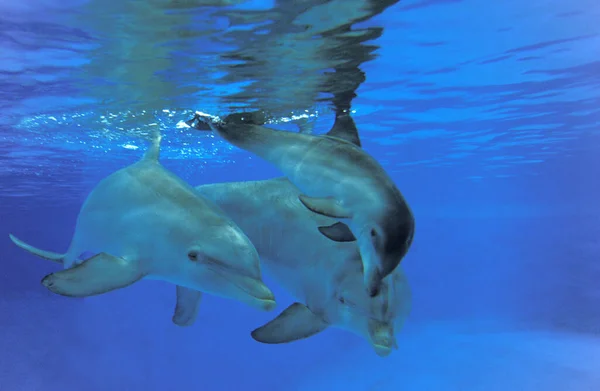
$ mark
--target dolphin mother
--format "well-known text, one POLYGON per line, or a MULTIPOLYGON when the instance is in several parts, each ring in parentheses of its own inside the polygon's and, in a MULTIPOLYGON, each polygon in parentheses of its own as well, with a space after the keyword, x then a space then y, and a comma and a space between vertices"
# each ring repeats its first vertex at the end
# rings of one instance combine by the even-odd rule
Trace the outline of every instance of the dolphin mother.
POLYGON ((228 142, 240 148, 253 153, 275 165, 296 186, 304 193, 299 195, 301 202, 311 211, 337 219, 349 219, 352 236, 339 229, 339 225, 318 227, 322 234, 336 241, 346 241, 357 240, 364 266, 364 283, 371 297, 378 294, 381 281, 395 269, 407 252, 413 240, 415 224, 412 212, 400 191, 378 162, 363 150, 355 124, 347 111, 337 114, 333 128, 325 135, 318 135, 280 131, 257 125, 252 113, 230 115, 223 120, 198 112, 195 117, 197 121, 206 123, 228 142))

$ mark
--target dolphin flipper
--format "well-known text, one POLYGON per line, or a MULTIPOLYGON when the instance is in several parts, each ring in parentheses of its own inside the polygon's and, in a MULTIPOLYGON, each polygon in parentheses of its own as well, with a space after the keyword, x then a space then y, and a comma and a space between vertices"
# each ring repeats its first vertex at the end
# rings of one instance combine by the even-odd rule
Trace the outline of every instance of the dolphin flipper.
POLYGON ((307 307, 303 304, 296 302, 291 305, 274 319, 266 324, 254 330, 251 334, 252 338, 259 342, 269 344, 275 344, 291 342, 312 336, 326 329, 330 325, 321 318, 315 314, 307 307))
POLYGON ((329 226, 322 226, 318 227, 319 231, 325 236, 330 239, 337 242, 349 242, 356 241, 356 238, 350 229, 347 225, 341 222, 338 222, 334 224, 329 226))
POLYGON ((351 218, 351 213, 345 209, 335 199, 330 197, 324 198, 315 198, 304 195, 299 195, 299 199, 305 207, 315 213, 334 218, 351 218))
POLYGON ((175 310, 172 319, 173 323, 179 326, 189 326, 193 325, 197 317, 200 302, 202 298, 202 292, 194 290, 182 286, 176 285, 176 293, 177 297, 175 310))
POLYGON ((116 257, 106 253, 100 253, 78 265, 55 273, 51 273, 42 279, 42 284, 52 292, 60 295, 72 297, 83 297, 101 294, 131 285, 145 276, 139 269, 136 263, 130 262, 122 258, 116 257))

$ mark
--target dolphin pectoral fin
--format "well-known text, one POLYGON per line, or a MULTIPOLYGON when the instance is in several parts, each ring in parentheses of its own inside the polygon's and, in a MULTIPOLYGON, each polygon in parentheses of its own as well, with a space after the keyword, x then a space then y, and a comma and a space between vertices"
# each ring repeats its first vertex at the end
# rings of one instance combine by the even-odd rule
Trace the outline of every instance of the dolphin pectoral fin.
POLYGON ((97 295, 128 286, 144 277, 136 263, 129 262, 122 258, 116 257, 106 253, 100 253, 78 265, 55 273, 51 273, 42 279, 42 284, 52 292, 60 295, 72 297, 83 297, 97 295))
POLYGON ((275 344, 286 343, 306 338, 316 334, 326 329, 328 325, 325 321, 315 314, 307 307, 301 303, 295 302, 287 308, 274 319, 266 324, 252 331, 251 335, 253 339, 259 342, 269 344, 275 344))
POLYGON ((48 251, 42 250, 34 247, 22 241, 13 235, 9 233, 9 237, 14 244, 23 249, 38 257, 58 263, 63 264, 63 259, 65 255, 48 251))
POLYGON ((317 198, 309 197, 305 195, 299 195, 299 199, 304 206, 315 213, 323 215, 334 218, 351 218, 351 213, 343 208, 335 199, 330 197, 326 198, 317 198))
POLYGON ((182 286, 176 285, 176 305, 172 320, 173 323, 179 326, 189 326, 193 325, 197 317, 199 307, 202 297, 202 292, 194 290, 182 286))
POLYGON ((356 238, 347 225, 341 222, 338 222, 334 224, 329 226, 322 226, 318 227, 319 231, 326 237, 333 241, 340 242, 349 242, 356 241, 356 238))

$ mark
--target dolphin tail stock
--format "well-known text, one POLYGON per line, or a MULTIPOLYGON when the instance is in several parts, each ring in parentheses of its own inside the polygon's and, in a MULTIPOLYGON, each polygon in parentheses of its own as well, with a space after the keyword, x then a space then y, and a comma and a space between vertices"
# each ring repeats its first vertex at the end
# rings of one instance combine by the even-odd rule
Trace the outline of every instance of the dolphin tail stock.
POLYGON ((277 150, 279 146, 284 146, 297 137, 306 136, 298 133, 278 130, 260 125, 246 123, 230 122, 221 122, 213 126, 215 130, 225 141, 239 148, 258 155, 263 158, 267 158, 270 153, 277 150))
POLYGON ((262 326, 252 331, 251 335, 253 339, 259 342, 269 344, 275 344, 286 343, 310 337, 326 329, 330 325, 303 304, 296 302, 288 307, 274 319, 262 326))
POLYGON ((194 325, 198 313, 199 307, 202 297, 202 292, 194 290, 182 286, 176 285, 176 305, 172 319, 173 323, 182 327, 194 325))
POLYGON ((254 125, 264 125, 267 121, 267 115, 262 111, 255 111, 251 112, 245 112, 233 113, 225 117, 224 122, 227 123, 241 124, 254 125))
POLYGON ((64 296, 75 297, 84 297, 101 294, 128 286, 141 279, 146 275, 139 268, 138 263, 129 261, 123 258, 118 257, 105 253, 100 253, 71 268, 50 274, 44 277, 41 282, 47 288, 54 293, 64 296))
MULTIPOLYGON (((277 152, 281 152, 280 148, 284 148, 291 143, 309 143, 310 138, 307 138, 307 134, 278 130, 265 126, 267 119, 266 115, 261 112, 246 112, 230 114, 223 119, 208 114, 197 112, 197 120, 209 125, 220 137, 232 145, 257 155, 269 161, 274 152, 275 160, 282 154, 277 152)), ((191 119, 191 124, 196 124, 191 119)))
POLYGON ((32 254, 44 259, 52 261, 61 264, 64 262, 65 254, 61 254, 43 250, 39 249, 28 244, 19 239, 13 235, 9 233, 9 237, 14 244, 32 254))

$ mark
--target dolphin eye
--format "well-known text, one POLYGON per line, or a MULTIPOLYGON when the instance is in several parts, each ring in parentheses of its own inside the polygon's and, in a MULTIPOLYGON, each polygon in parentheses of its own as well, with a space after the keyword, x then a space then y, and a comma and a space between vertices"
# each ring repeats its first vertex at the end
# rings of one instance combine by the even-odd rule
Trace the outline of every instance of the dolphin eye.
POLYGON ((343 304, 345 303, 345 298, 341 296, 338 298, 338 301, 343 304))
POLYGON ((372 238, 375 238, 377 235, 377 231, 373 228, 370 233, 372 238))
POLYGON ((188 258, 190 261, 194 261, 194 262, 198 260, 199 255, 197 251, 193 250, 192 250, 188 252, 188 258))

